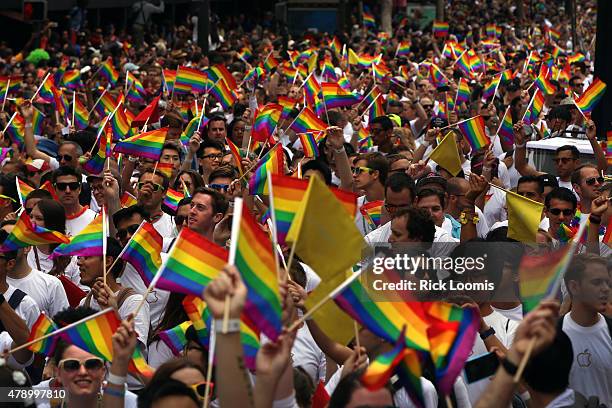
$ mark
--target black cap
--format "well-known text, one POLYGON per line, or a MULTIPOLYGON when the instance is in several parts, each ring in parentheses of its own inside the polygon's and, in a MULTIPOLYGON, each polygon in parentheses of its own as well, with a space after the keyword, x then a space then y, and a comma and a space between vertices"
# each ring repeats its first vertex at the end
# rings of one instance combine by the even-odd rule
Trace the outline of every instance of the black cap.
POLYGON ((417 192, 429 184, 436 184, 442 187, 443 191, 446 191, 447 185, 447 180, 438 174, 433 172, 431 172, 418 180, 416 186, 417 192))
POLYGON ((539 177, 542 182, 543 186, 546 187, 558 188, 559 186, 557 178, 553 175, 549 174, 543 174, 539 176, 539 177))

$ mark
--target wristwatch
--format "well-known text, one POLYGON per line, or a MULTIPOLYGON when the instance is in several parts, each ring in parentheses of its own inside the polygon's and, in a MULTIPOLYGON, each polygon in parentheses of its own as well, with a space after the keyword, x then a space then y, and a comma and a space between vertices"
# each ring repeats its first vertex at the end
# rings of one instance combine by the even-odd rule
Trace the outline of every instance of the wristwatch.
POLYGON ((506 358, 505 358, 501 361, 501 365, 504 369, 509 375, 514 376, 518 370, 518 368, 515 364, 511 362, 506 358))
POLYGON ((487 330, 481 333, 480 332, 480 337, 483 341, 485 340, 492 335, 493 335, 496 333, 493 327, 489 327, 487 330))

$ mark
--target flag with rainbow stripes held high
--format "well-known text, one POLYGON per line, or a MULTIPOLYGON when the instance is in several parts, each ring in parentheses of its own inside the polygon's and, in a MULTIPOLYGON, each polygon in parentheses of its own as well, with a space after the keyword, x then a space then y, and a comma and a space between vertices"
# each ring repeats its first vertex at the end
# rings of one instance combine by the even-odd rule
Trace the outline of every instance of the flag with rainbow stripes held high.
POLYGON ((179 93, 201 93, 205 92, 209 79, 206 73, 197 69, 181 66, 176 70, 176 78, 174 84, 174 92, 179 93))
POLYGON ((119 78, 119 72, 115 68, 111 57, 110 57, 102 63, 98 73, 114 86, 117 82, 119 78))
POLYGON ((73 125, 79 130, 83 130, 88 126, 89 122, 89 113, 86 106, 80 99, 76 94, 73 102, 74 116, 75 122, 73 125))
POLYGON ((105 134, 100 135, 98 142, 98 149, 95 155, 92 156, 90 160, 83 164, 83 169, 90 174, 95 175, 102 173, 106 159, 111 158, 111 143, 112 133, 108 127, 104 133, 105 134))
POLYGON ((43 227, 38 226, 32 222, 28 214, 24 210, 18 219, 14 227, 0 248, 0 252, 14 251, 27 246, 32 246, 55 243, 58 244, 66 244, 71 240, 60 232, 49 230, 43 227))
POLYGON ((162 250, 163 240, 161 236, 155 229, 151 223, 147 222, 143 222, 139 228, 134 234, 126 246, 121 258, 131 264, 141 277, 147 287, 153 279, 162 262, 160 254, 162 250))
POLYGON ((121 153, 153 160, 159 160, 164 142, 169 128, 166 127, 142 133, 120 141, 114 146, 114 152, 121 153))
POLYGON ((252 129, 252 137, 254 141, 265 142, 273 133, 281 117, 283 110, 283 106, 279 104, 267 104, 256 111, 255 118, 252 129))
POLYGON ((185 197, 184 194, 169 187, 166 195, 162 203, 175 213, 178 209, 178 205, 181 200, 185 197))
POLYGON ((285 161, 282 145, 278 143, 271 149, 267 153, 260 161, 253 173, 253 175, 249 181, 249 192, 251 195, 262 194, 268 194, 269 191, 268 186, 269 181, 267 177, 267 173, 276 174, 283 174, 285 161))
POLYGON ((486 134, 484 120, 481 115, 462 121, 457 124, 461 132, 470 145, 473 151, 476 151, 480 149, 489 145, 490 141, 486 134))
MULTIPOLYGON (((307 132, 305 133, 299 134, 299 137, 305 157, 310 157, 315 158, 319 156, 319 151, 316 138, 315 136, 315 132, 307 132)), ((321 133, 320 131, 316 133, 321 133)))
POLYGON ((449 32, 449 23, 447 22, 435 20, 433 24, 432 30, 435 37, 444 37, 448 36, 449 32))
POLYGON ((237 98, 235 94, 228 86, 225 81, 226 80, 220 79, 216 84, 216 85, 209 90, 210 94, 215 97, 224 110, 229 109, 233 105, 237 98))
POLYGON ((575 102, 579 109, 584 113, 590 113, 600 100, 605 92, 607 87, 605 83, 598 78, 594 78, 593 82, 581 96, 575 100, 575 102))
POLYGON ((51 256, 52 259, 58 256, 101 256, 103 252, 103 240, 105 239, 103 235, 103 215, 100 215, 93 220, 78 234, 70 238, 70 242, 59 245, 54 251, 51 256))
MULTIPOLYGON (((42 312, 30 330, 30 335, 28 339, 28 342, 35 340, 52 333, 58 329, 58 328, 51 318, 50 318, 43 312, 42 312)), ((42 354, 46 356, 50 356, 54 353, 54 348, 58 338, 54 336, 51 336, 38 341, 29 346, 28 349, 36 353, 42 354)))
POLYGON ((178 325, 169 329, 163 331, 158 334, 159 338, 165 343, 175 356, 180 357, 187 343, 186 334, 187 329, 192 326, 191 321, 186 321, 178 325))

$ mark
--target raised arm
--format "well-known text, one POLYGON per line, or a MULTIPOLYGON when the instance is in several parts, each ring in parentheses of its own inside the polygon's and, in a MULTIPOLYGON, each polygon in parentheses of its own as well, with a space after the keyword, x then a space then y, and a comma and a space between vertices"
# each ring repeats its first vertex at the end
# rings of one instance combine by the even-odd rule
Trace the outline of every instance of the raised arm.
POLYGON ((586 135, 592 147, 597 164, 597 167, 600 172, 606 172, 608 165, 607 161, 606 156, 600 144, 597 139, 596 134, 596 127, 594 122, 589 119, 586 123, 586 135))
POLYGON ((521 121, 513 125, 515 144, 515 152, 514 157, 515 163, 515 167, 519 173, 523 176, 532 175, 538 176, 544 173, 539 172, 532 166, 527 163, 526 154, 526 137, 523 126, 523 122, 521 121))
POLYGON ((52 158, 39 150, 36 146, 36 142, 34 138, 32 120, 34 107, 32 105, 29 101, 25 101, 20 107, 21 113, 25 121, 24 141, 27 154, 34 159, 41 159, 48 163, 52 158))
MULTIPOLYGON (((1 293, 0 296, 2 301, 0 304, 0 321, 3 325, 5 329, 12 338, 14 346, 19 346, 26 343, 29 337, 29 329, 25 322, 13 309, 4 298, 4 297, 1 293)), ((32 355, 31 351, 27 349, 22 349, 13 353, 13 356, 18 363, 23 364, 29 361, 32 355)), ((4 350, 0 350, 0 352, 4 352, 4 350)))

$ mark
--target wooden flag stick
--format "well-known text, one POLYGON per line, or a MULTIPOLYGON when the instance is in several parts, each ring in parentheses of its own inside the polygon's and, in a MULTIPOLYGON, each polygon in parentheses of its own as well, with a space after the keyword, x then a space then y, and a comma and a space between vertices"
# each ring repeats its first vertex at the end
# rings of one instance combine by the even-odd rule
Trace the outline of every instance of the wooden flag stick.
MULTIPOLYGON (((7 130, 10 125, 16 116, 17 115, 17 111, 13 113, 13 114, 5 126, 4 130, 3 128, 3 133, 6 133, 7 130)), ((57 114, 57 111, 56 112, 57 114)))
POLYGON ((8 94, 10 87, 10 77, 9 75, 7 82, 7 86, 2 103, 2 106, 0 112, 4 112, 5 107, 5 103, 8 98, 8 94))
POLYGON ((75 120, 76 102, 76 93, 77 92, 73 91, 73 101, 72 118, 71 125, 76 128, 75 125, 75 120))
MULTIPOLYGON (((51 74, 51 72, 48 72, 39 86, 34 94, 30 99, 30 102, 33 102, 42 87, 45 83, 48 78, 51 74)), ((10 85, 10 76, 8 80, 9 81, 7 87, 7 96, 8 94, 8 85, 10 85)))
POLYGON ((107 89, 104 89, 104 90, 91 109, 89 110, 88 115, 89 116, 91 116, 91 114, 94 110, 97 105, 105 94, 107 93, 107 89))
POLYGON ((267 181, 269 196, 269 203, 271 223, 273 228, 271 232, 272 238, 273 249, 275 264, 277 275, 277 279, 281 282, 286 274, 288 274, 288 270, 281 277, 281 268, 280 268, 278 252, 276 249, 278 247, 277 230, 276 216, 275 212, 274 199, 272 175, 268 168, 267 173, 267 181))
POLYGON ((106 223, 107 223, 106 210, 104 206, 102 208, 102 229, 103 233, 102 240, 102 253, 103 275, 103 283, 105 288, 107 285, 107 268, 106 264, 107 248, 107 232, 108 234, 106 223))
POLYGON ((138 233, 142 227, 145 221, 143 220, 128 242, 123 248, 120 253, 116 258, 108 269, 110 272, 118 261, 123 255, 127 249, 130 243, 133 239, 138 233))
MULTIPOLYGON (((230 245, 228 257, 228 265, 235 266, 235 262, 238 242, 239 238, 242 214, 243 200, 240 198, 236 198, 234 202, 234 210, 232 220, 230 240, 230 245)), ((230 295, 226 295, 224 307, 224 313, 222 326, 222 330, 224 334, 228 332, 230 304, 230 295)))
POLYGON ((211 391, 210 386, 212 379, 212 371, 214 364, 214 356, 216 348, 216 332, 213 330, 211 330, 209 346, 208 359, 206 378, 205 392, 204 399, 203 407, 208 408, 210 400, 210 395, 211 391))

